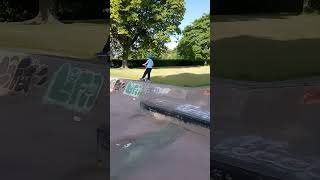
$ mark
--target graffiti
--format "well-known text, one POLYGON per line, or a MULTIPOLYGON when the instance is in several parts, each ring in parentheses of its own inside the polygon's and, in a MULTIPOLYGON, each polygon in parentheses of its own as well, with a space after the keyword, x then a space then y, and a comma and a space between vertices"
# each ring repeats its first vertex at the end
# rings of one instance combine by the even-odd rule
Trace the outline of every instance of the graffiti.
POLYGON ((163 94, 167 94, 172 90, 169 88, 165 88, 155 87, 152 89, 153 93, 163 95, 163 94))
POLYGON ((47 65, 41 65, 39 60, 28 57, 21 59, 17 56, 13 56, 12 58, 5 56, 0 62, 0 95, 6 95, 11 92, 12 93, 20 92, 27 93, 30 89, 32 85, 36 86, 40 86, 44 84, 47 80, 48 69, 47 65))
POLYGON ((210 96, 210 89, 203 89, 202 88, 201 93, 206 96, 210 96))
POLYGON ((201 110, 201 108, 200 107, 188 104, 183 104, 185 105, 180 105, 176 107, 176 110, 179 111, 193 115, 199 116, 200 117, 204 119, 210 119, 210 112, 205 111, 201 110))
POLYGON ((287 151, 288 145, 287 143, 268 140, 255 136, 243 136, 245 137, 233 138, 224 140, 223 142, 214 147, 214 152, 238 159, 244 162, 248 162, 257 163, 263 165, 268 165, 272 168, 278 168, 295 172, 307 172, 314 173, 314 166, 316 161, 313 161, 313 159, 302 158, 298 158, 291 154, 287 151))
POLYGON ((124 92, 122 93, 129 96, 137 97, 139 96, 143 88, 143 86, 141 84, 135 83, 131 81, 126 85, 124 92))
POLYGON ((113 78, 111 79, 110 80, 110 92, 115 92, 121 90, 125 88, 125 82, 122 80, 113 78))
POLYGON ((120 89, 124 89, 125 87, 125 82, 121 80, 117 80, 114 85, 114 91, 119 91, 120 89))
POLYGON ((110 92, 113 92, 113 90, 115 83, 117 80, 116 78, 110 78, 110 92))
POLYGON ((90 70, 73 67, 67 63, 62 65, 54 75, 47 92, 44 97, 44 101, 51 104, 56 104, 71 110, 78 112, 89 112, 93 108, 102 86, 104 78, 101 74, 89 71, 90 70))
POLYGON ((308 88, 307 90, 305 90, 303 98, 303 104, 319 104, 320 102, 320 88, 315 88, 316 87, 312 88, 308 88))
POLYGON ((171 89, 169 88, 155 87, 154 85, 150 84, 143 84, 143 90, 139 96, 140 98, 144 98, 145 99, 157 97, 161 96, 165 96, 169 94, 170 92, 171 94, 171 89))

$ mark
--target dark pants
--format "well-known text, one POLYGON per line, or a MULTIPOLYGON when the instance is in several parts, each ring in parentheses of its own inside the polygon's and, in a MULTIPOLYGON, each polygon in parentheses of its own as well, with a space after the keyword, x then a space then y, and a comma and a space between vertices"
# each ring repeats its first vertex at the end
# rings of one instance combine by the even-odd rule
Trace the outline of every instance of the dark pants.
POLYGON ((108 37, 107 41, 104 46, 102 52, 108 53, 110 50, 110 38, 108 37))
POLYGON ((146 78, 145 77, 148 73, 148 78, 146 79, 150 80, 150 76, 152 68, 146 68, 145 72, 144 73, 142 78, 146 78))

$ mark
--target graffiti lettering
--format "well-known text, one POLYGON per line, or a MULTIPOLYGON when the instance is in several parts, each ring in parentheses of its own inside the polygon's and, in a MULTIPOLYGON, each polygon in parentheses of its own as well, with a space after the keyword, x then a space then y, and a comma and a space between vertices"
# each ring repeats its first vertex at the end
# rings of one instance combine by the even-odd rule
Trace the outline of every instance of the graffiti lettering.
POLYGON ((115 83, 117 80, 116 78, 110 78, 110 92, 113 92, 114 87, 115 83))
POLYGON ((39 61, 35 59, 31 59, 30 57, 26 57, 21 60, 18 56, 14 56, 10 59, 9 57, 4 57, 0 62, 0 95, 6 95, 11 92, 18 92, 27 93, 32 85, 39 86, 43 85, 47 81, 48 67, 45 65, 40 65, 39 61))
POLYGON ((110 87, 110 92, 115 92, 125 88, 125 82, 123 80, 117 79, 111 79, 110 82, 111 80, 110 87))
POLYGON ((171 93, 171 89, 169 88, 154 87, 154 86, 147 84, 145 85, 144 83, 143 88, 143 92, 141 92, 140 97, 143 98, 150 98, 158 96, 162 96, 167 95, 170 91, 171 93))
POLYGON ((316 104, 320 103, 320 88, 312 88, 308 89, 304 92, 303 101, 304 104, 316 104))
POLYGON ((168 94, 171 90, 172 89, 166 88, 155 87, 154 89, 153 87, 153 93, 158 94, 168 94))
POLYGON ((208 96, 210 96, 210 89, 202 89, 201 91, 203 95, 208 96))
POLYGON ((253 163, 262 162, 261 164, 272 164, 272 166, 293 171, 302 171, 310 169, 314 163, 306 159, 298 159, 287 151, 287 143, 273 141, 264 139, 260 137, 254 136, 246 136, 243 137, 228 139, 214 147, 214 152, 218 152, 226 155, 234 157, 238 159, 242 159, 242 161, 253 162, 253 163))
POLYGON ((201 108, 200 107, 188 104, 183 104, 185 105, 180 105, 176 107, 176 110, 179 111, 186 113, 193 114, 191 115, 196 115, 204 119, 210 119, 210 112, 205 111, 201 110, 201 108))
POLYGON ((139 96, 143 88, 143 86, 142 85, 137 83, 133 83, 131 80, 126 86, 124 91, 123 94, 130 96, 137 97, 139 96))
POLYGON ((93 107, 95 103, 101 89, 103 82, 103 77, 101 74, 92 72, 88 70, 75 67, 71 67, 71 65, 67 63, 62 65, 54 75, 44 99, 45 102, 62 106, 66 108, 77 112, 81 112, 85 113, 90 111, 93 107))

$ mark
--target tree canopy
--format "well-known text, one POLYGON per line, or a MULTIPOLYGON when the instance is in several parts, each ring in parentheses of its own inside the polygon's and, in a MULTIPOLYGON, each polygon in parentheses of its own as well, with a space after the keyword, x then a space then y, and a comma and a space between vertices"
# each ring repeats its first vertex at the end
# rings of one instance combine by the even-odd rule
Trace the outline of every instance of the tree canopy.
MULTIPOLYGON (((76 0, 51 0, 47 7, 59 20, 85 20, 94 19, 92 20, 100 19, 104 19, 110 17, 102 10, 109 7, 110 9, 110 4, 104 0, 80 0, 82 1, 76 0)), ((4 21, 7 22, 18 22, 22 21, 29 20, 39 15, 40 5, 43 5, 43 0, 30 0, 26 1, 16 0, 0 0, 0 22, 4 21)), ((41 23, 39 19, 39 23, 41 23)))
POLYGON ((161 56, 161 58, 164 59, 181 59, 181 57, 179 56, 176 48, 175 48, 171 50, 168 49, 165 53, 164 52, 161 56))
POLYGON ((112 53, 117 55, 124 60, 127 60, 129 57, 145 55, 150 49, 155 57, 165 50, 166 50, 165 43, 170 42, 170 35, 178 34, 181 32, 178 26, 179 26, 183 18, 185 11, 185 4, 184 0, 110 0, 110 18, 111 26, 110 28, 111 44, 112 53))
POLYGON ((178 54, 185 59, 209 59, 210 57, 210 19, 209 14, 204 14, 202 17, 196 20, 190 25, 185 27, 185 28, 182 33, 182 37, 177 47, 178 54))

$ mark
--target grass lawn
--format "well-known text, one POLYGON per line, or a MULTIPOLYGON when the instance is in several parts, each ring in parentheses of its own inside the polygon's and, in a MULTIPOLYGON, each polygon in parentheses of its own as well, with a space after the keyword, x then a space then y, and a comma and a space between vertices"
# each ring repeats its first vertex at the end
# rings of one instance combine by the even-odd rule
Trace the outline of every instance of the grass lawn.
POLYGON ((215 70, 215 75, 219 77, 244 80, 265 81, 282 80, 307 77, 320 75, 320 15, 276 16, 253 16, 215 16, 215 23, 210 25, 213 30, 212 37, 215 41, 214 52, 215 70))
MULTIPOLYGON (((203 66, 199 67, 172 67, 154 68, 151 73, 151 79, 153 83, 167 84, 179 86, 191 87, 206 86, 210 85, 210 66, 203 66)), ((116 68, 118 69, 110 69, 110 73, 112 77, 119 77, 128 79, 137 80, 143 75, 144 69, 120 69, 116 68)))
POLYGON ((74 57, 79 58, 86 59, 94 57, 94 54, 102 49, 104 44, 106 41, 108 33, 107 32, 106 25, 99 23, 84 23, 78 22, 78 23, 54 25, 47 24, 41 25, 27 25, 15 23, 0 23, 0 48, 27 49, 33 52, 44 52, 47 54, 65 56, 74 57))

